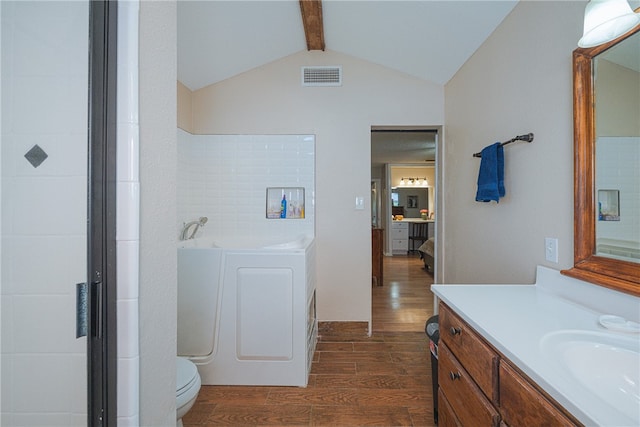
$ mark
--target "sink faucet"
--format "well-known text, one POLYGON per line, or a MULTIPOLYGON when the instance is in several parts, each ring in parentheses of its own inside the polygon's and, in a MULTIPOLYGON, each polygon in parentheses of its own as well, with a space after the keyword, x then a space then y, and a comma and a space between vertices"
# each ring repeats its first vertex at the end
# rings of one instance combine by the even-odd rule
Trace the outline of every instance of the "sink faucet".
POLYGON ((200 227, 204 226, 208 219, 207 217, 200 217, 199 220, 192 221, 183 225, 183 228, 180 236, 180 240, 184 241, 185 240, 193 239, 197 231, 200 227), (195 225, 195 227, 191 233, 191 234, 188 233, 190 228, 195 225))

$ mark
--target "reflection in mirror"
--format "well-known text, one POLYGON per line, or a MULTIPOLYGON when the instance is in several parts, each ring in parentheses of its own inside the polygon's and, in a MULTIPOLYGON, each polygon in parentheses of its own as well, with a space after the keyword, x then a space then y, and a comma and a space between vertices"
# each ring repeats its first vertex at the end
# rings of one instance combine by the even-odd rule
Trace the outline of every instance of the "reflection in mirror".
POLYGON ((392 190, 392 206, 397 207, 403 207, 403 211, 402 215, 407 218, 421 218, 420 210, 424 210, 431 211, 429 204, 429 188, 396 188, 392 190))
POLYGON ((637 183, 640 164, 638 145, 638 108, 639 91, 637 62, 640 52, 638 38, 640 24, 630 32, 613 41, 591 48, 577 48, 573 53, 574 165, 574 267, 561 272, 566 275, 640 297, 640 259, 635 257, 639 249, 638 222, 640 208, 637 183), (606 210, 618 210, 619 221, 604 221, 599 218, 615 219, 615 213, 599 211, 598 200, 599 190, 613 190, 602 193, 603 201, 607 202, 606 210), (625 52, 628 45, 633 62, 623 62, 615 57, 625 52), (620 175, 628 173, 636 174, 628 178, 609 181, 609 175, 620 175), (614 147, 618 138, 625 139, 630 147, 614 147), (607 69, 614 70, 614 75, 608 75, 607 69), (624 84, 618 74, 625 74, 624 84), (614 86, 606 82, 615 80, 614 86), (626 251, 617 252, 621 248, 626 251))
POLYGON ((595 185, 597 209, 595 255, 636 262, 640 262, 640 32, 594 57, 595 130, 595 185))

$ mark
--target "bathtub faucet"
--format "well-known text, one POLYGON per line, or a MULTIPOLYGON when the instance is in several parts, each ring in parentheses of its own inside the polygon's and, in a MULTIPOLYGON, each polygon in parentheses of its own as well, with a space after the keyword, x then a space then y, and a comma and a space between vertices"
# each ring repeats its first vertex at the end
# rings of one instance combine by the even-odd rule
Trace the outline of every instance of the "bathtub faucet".
POLYGON ((181 233, 180 240, 186 240, 193 239, 197 231, 200 227, 204 226, 208 219, 207 217, 200 217, 199 220, 188 222, 190 223, 183 224, 183 228, 181 233), (195 227, 191 233, 192 234, 188 234, 190 228, 195 225, 195 227))

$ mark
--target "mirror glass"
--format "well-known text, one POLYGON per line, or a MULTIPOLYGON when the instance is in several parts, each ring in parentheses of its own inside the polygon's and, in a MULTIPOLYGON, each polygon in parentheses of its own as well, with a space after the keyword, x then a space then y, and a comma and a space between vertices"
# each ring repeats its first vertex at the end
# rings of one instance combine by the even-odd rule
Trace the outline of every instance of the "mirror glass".
POLYGON ((594 251, 595 255, 638 263, 640 259, 640 33, 635 34, 594 57, 593 65, 595 118, 595 185, 594 192, 596 221, 595 226, 596 239, 594 251))
POLYGON ((591 48, 578 48, 573 51, 574 166, 574 267, 561 272, 566 275, 640 297, 640 263, 638 258, 640 237, 638 222, 640 215, 638 189, 640 162, 638 147, 638 127, 640 88, 638 80, 638 64, 640 24, 633 30, 613 41, 591 48), (615 148, 623 140, 626 145, 615 148))
POLYGON ((426 210, 430 212, 431 210, 429 206, 429 188, 394 188, 391 195, 393 207, 402 207, 403 211, 402 215, 407 218, 421 218, 421 210, 426 210))

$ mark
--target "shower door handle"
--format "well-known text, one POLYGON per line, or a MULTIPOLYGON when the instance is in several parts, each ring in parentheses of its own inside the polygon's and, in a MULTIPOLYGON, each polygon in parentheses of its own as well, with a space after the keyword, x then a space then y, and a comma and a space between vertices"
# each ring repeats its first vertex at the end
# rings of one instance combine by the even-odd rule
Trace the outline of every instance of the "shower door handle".
POLYGON ((94 338, 101 339, 102 337, 103 326, 102 303, 102 281, 95 281, 91 283, 91 288, 89 292, 90 296, 90 310, 89 312, 91 317, 90 326, 91 337, 94 338))
POLYGON ((87 301, 87 283, 77 283, 76 286, 76 338, 83 337, 87 335, 87 308, 88 310, 87 301))
POLYGON ((98 339, 102 337, 102 329, 103 325, 102 320, 102 281, 93 281, 89 288, 86 283, 76 283, 76 338, 84 337, 90 332, 90 336, 98 339))

